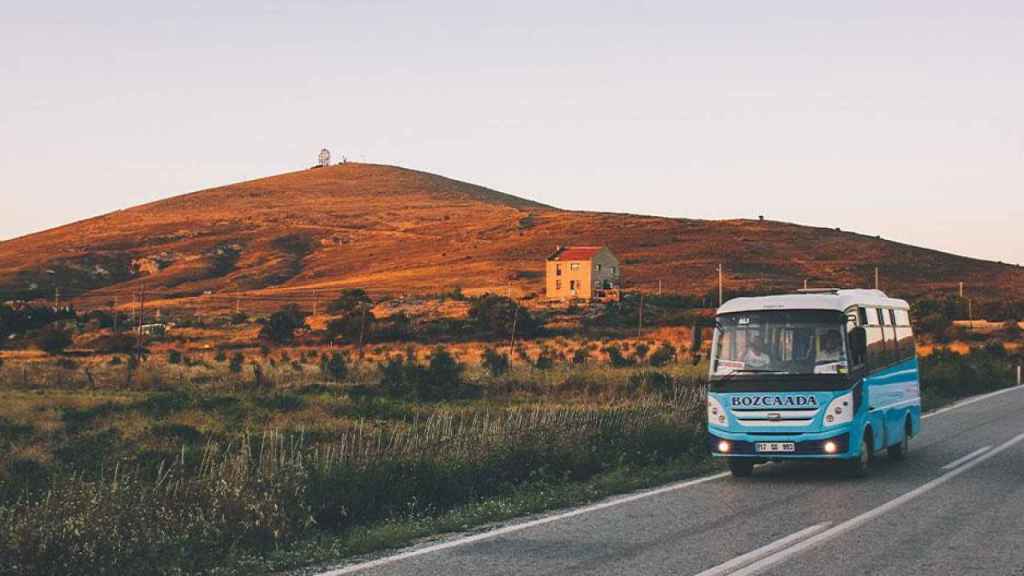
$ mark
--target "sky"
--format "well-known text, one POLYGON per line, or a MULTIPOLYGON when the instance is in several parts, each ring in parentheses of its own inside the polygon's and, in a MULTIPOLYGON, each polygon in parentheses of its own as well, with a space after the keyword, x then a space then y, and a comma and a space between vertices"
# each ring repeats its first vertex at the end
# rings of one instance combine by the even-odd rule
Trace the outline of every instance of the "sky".
POLYGON ((0 24, 0 240, 169 196, 308 167, 324 145, 338 158, 418 168, 568 209, 626 212, 690 218, 766 218, 842 229, 986 259, 1024 264, 1024 2, 823 2, 819 1, 633 2, 405 2, 381 0, 370 2, 131 2, 5 3, 0 24))

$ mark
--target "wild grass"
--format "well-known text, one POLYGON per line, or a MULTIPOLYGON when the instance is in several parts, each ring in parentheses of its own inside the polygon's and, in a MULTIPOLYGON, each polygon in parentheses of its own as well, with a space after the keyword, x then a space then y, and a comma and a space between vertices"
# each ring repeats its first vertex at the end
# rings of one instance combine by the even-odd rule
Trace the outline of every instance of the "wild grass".
MULTIPOLYGON (((182 358, 180 363, 146 362, 133 368, 132 386, 96 385, 104 371, 116 375, 127 369, 124 364, 92 363, 93 378, 74 378, 87 364, 74 369, 43 365, 5 366, 16 378, 0 380, 7 403, 0 405, 0 439, 14 448, 0 456, 0 557, 6 558, 0 574, 201 573, 259 564, 271 556, 301 562, 286 551, 316 541, 349 542, 354 553, 379 537, 393 544, 429 525, 441 530, 446 524, 427 520, 468 514, 480 521, 500 517, 501 511, 485 503, 514 499, 520 512, 530 511, 547 500, 528 497, 531 491, 597 482, 622 470, 674 465, 677 474, 704 461, 702 420, 703 382, 687 366, 668 367, 653 378, 648 373, 600 366, 537 368, 524 364, 496 377, 473 365, 457 375, 481 392, 473 398, 429 401, 383 393, 376 366, 354 364, 341 382, 331 382, 323 377, 285 381, 203 376, 212 368, 182 358), (16 376, 31 373, 27 384, 16 376), (370 541, 357 535, 376 534, 370 541)), ((267 365, 264 375, 274 376, 275 367, 267 365)), ((565 491, 558 502, 572 500, 565 491)))

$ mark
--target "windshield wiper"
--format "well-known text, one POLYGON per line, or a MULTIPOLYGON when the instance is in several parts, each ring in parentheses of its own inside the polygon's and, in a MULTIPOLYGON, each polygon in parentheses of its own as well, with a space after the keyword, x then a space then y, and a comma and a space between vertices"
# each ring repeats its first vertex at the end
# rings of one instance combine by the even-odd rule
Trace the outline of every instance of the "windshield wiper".
POLYGON ((740 368, 731 371, 715 382, 716 383, 721 383, 729 381, 736 375, 741 373, 758 374, 769 374, 789 373, 786 371, 778 370, 747 368, 740 368))

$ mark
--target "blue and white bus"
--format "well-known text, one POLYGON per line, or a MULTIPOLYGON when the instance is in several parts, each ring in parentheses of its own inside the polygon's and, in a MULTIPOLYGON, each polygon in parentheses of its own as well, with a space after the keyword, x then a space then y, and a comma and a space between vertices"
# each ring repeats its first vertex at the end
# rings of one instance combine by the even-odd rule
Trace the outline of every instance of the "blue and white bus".
MULTIPOLYGON (((786 459, 825 459, 842 461, 855 476, 866 474, 874 456, 884 450, 894 459, 902 459, 908 452, 910 439, 920 431, 921 407, 917 357, 907 303, 876 290, 814 290, 791 294, 733 299, 723 304, 717 312, 710 358, 710 375, 707 409, 710 449, 714 456, 726 458, 733 476, 749 476, 755 464, 786 459)), ((700 345, 700 330, 695 330, 695 345, 700 345)))

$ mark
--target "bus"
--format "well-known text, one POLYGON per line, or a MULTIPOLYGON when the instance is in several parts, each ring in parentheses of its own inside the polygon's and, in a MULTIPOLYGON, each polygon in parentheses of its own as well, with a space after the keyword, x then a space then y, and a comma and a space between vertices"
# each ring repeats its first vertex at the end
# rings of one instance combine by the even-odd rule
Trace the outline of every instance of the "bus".
MULTIPOLYGON (((724 303, 716 312, 710 356, 707 414, 710 452, 716 457, 725 458, 734 477, 751 476, 755 465, 770 461, 809 459, 838 461, 854 476, 866 476, 876 455, 885 450, 890 458, 900 460, 908 454, 910 439, 921 431, 921 405, 918 365, 908 303, 877 290, 850 290, 828 289, 759 297, 735 298, 724 303)), ((701 329, 694 327, 694 350, 701 350, 701 329)))

